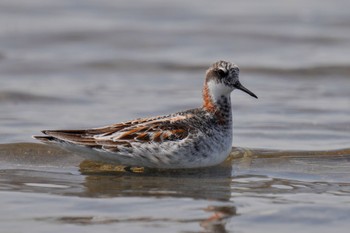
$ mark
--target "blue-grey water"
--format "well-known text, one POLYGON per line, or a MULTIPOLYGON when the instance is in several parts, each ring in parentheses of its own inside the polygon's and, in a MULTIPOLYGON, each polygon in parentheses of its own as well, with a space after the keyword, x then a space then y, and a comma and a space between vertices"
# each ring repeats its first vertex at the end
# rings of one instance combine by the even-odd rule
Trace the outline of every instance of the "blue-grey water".
POLYGON ((350 68, 350 2, 346 0, 268 1, 187 1, 181 0, 169 2, 153 0, 137 1, 94 1, 13 0, 0 2, 0 232, 250 232, 348 232, 350 224, 350 149, 350 68), (201 89, 207 67, 220 58, 234 62, 241 67, 241 82, 260 97, 257 101, 239 90, 232 94, 234 113, 234 147, 246 148, 238 154, 232 153, 232 160, 214 168, 185 171, 146 171, 142 173, 119 172, 106 165, 89 169, 82 164, 82 159, 66 152, 36 143, 30 136, 44 129, 80 128, 101 126, 134 118, 170 113, 199 106, 201 102, 201 89))

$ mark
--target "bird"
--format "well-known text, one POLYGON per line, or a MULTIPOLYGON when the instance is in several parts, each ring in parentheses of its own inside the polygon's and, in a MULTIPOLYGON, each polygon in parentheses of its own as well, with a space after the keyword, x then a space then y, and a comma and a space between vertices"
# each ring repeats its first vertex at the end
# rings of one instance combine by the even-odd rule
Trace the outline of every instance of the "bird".
POLYGON ((132 167, 132 166, 163 169, 174 169, 203 168, 217 165, 225 161, 232 149, 233 127, 231 100, 231 92, 237 88, 253 97, 258 98, 255 94, 243 86, 239 79, 239 67, 231 62, 220 60, 211 65, 207 71, 202 92, 203 103, 201 107, 196 108, 167 115, 137 119, 96 128, 72 130, 45 130, 41 131, 44 135, 32 137, 46 143, 54 143, 73 153, 81 156, 87 159, 101 162, 117 164, 132 167))

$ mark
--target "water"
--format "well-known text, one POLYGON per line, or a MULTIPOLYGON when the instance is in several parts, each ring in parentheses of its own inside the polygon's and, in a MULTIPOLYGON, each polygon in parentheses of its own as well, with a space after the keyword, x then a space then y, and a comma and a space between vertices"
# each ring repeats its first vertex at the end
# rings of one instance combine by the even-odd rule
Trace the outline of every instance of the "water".
POLYGON ((227 1, 178 1, 174 2, 152 1, 133 2, 127 1, 83 1, 14 0, 0 2, 0 205, 0 225, 3 232, 72 232, 241 232, 267 232, 272 231, 295 232, 348 232, 350 216, 349 149, 350 133, 350 63, 350 16, 348 12, 350 2, 344 0, 330 1, 227 1), (142 173, 121 172, 107 165, 87 166, 77 157, 52 147, 36 144, 31 136, 43 129, 95 127, 139 117, 165 114, 195 107, 201 104, 201 90, 205 69, 218 58, 233 61, 241 67, 241 82, 260 97, 256 100, 237 90, 232 94, 234 111, 234 145, 245 149, 234 150, 231 161, 214 168, 171 172, 146 170, 142 173))

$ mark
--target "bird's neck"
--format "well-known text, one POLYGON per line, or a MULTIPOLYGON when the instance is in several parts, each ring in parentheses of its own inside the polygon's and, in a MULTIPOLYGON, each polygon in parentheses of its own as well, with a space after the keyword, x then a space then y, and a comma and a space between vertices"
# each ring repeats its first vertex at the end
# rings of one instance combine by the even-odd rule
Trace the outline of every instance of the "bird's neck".
POLYGON ((220 121, 230 121, 232 116, 231 103, 230 93, 231 91, 223 89, 226 87, 220 87, 222 86, 216 84, 215 86, 210 84, 211 83, 205 83, 203 90, 203 109, 212 114, 220 118, 220 121))

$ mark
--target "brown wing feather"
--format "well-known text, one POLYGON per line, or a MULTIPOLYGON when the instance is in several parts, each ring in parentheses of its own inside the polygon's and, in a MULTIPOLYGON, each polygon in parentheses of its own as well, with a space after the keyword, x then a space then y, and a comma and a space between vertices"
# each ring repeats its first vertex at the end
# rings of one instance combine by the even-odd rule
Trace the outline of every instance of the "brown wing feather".
POLYGON ((168 118, 166 119, 158 120, 142 124, 138 124, 132 127, 129 127, 119 132, 121 133, 111 137, 111 139, 115 141, 120 141, 127 140, 132 141, 153 142, 162 143, 160 142, 169 141, 180 140, 186 138, 191 130, 194 129, 188 125, 183 119, 177 119, 175 122, 174 118, 168 118))
POLYGON ((103 148, 109 151, 117 152, 119 146, 130 147, 132 142, 145 142, 143 143, 151 142, 160 143, 166 141, 171 141, 180 140, 186 138, 192 129, 183 121, 193 115, 188 116, 172 116, 157 118, 153 118, 139 119, 127 122, 112 125, 104 127, 84 130, 46 130, 42 132, 47 136, 36 136, 34 137, 44 142, 57 140, 60 141, 66 141, 71 143, 90 147, 103 148))

